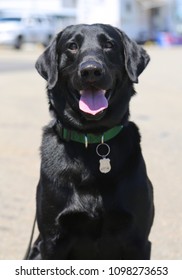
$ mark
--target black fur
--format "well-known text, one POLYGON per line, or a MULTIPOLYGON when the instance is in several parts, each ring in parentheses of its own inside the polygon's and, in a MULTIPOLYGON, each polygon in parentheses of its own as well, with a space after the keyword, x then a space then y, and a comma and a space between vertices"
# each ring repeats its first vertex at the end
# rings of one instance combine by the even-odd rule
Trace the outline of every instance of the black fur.
POLYGON ((40 179, 37 190, 37 217, 40 234, 31 251, 29 259, 39 258, 44 259, 150 259, 150 243, 148 239, 153 220, 153 199, 152 186, 148 178, 145 165, 140 146, 140 134, 135 124, 128 121, 129 115, 129 102, 131 97, 135 92, 132 84, 138 82, 138 77, 145 68, 149 61, 149 57, 144 49, 128 38, 125 33, 109 25, 96 24, 92 25, 85 25, 69 26, 57 35, 51 44, 39 58, 36 64, 36 68, 42 77, 47 80, 47 87, 50 109, 55 119, 44 129, 41 150, 41 166, 40 179), (121 132, 115 137, 107 142, 111 150, 109 156, 111 163, 111 171, 105 175, 99 171, 99 157, 96 153, 96 144, 89 144, 87 149, 84 144, 71 141, 66 142, 58 134, 55 128, 56 121, 65 128, 85 133, 101 133, 119 124, 124 126, 121 132), (93 116, 80 110, 78 105, 80 96, 79 92, 85 88, 104 89, 108 100, 108 108, 93 116))

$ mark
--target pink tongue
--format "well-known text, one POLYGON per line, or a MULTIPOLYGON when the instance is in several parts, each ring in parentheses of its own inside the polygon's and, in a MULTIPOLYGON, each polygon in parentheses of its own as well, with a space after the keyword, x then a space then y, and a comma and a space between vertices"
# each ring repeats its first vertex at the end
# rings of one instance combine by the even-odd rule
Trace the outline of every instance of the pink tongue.
POLYGON ((80 91, 81 98, 80 96, 79 106, 80 110, 81 110, 86 113, 93 115, 95 115, 101 111, 108 107, 108 102, 105 96, 105 90, 84 90, 80 91))

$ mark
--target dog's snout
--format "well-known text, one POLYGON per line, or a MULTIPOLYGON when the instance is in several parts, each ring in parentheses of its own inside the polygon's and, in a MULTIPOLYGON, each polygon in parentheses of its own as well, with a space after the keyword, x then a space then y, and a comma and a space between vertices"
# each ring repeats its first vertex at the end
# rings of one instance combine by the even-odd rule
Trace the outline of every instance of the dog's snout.
POLYGON ((89 82, 93 82, 99 80, 103 75, 104 71, 103 67, 100 63, 93 61, 89 61, 81 63, 79 71, 79 74, 82 80, 89 82))

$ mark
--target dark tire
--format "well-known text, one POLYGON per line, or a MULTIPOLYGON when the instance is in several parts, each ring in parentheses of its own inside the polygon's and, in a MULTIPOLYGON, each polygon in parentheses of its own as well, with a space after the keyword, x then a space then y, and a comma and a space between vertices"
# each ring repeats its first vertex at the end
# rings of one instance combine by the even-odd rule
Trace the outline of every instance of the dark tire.
POLYGON ((18 36, 15 42, 14 48, 17 49, 21 49, 23 42, 23 37, 22 36, 18 36))

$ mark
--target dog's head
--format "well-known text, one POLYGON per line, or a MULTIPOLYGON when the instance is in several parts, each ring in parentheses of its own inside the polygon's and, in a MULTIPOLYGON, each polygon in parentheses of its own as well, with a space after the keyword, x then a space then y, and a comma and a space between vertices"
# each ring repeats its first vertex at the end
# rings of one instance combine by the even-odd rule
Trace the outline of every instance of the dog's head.
POLYGON ((71 119, 75 118, 92 123, 98 121, 102 124, 120 122, 128 110, 128 106, 130 98, 133 93, 133 83, 138 83, 138 77, 145 68, 149 61, 149 57, 144 49, 128 38, 126 34, 118 29, 108 25, 98 24, 92 25, 83 25, 69 26, 57 35, 50 45, 39 58, 36 63, 36 68, 40 74, 47 82, 48 92, 55 111, 58 118, 68 117, 66 119, 71 119))

